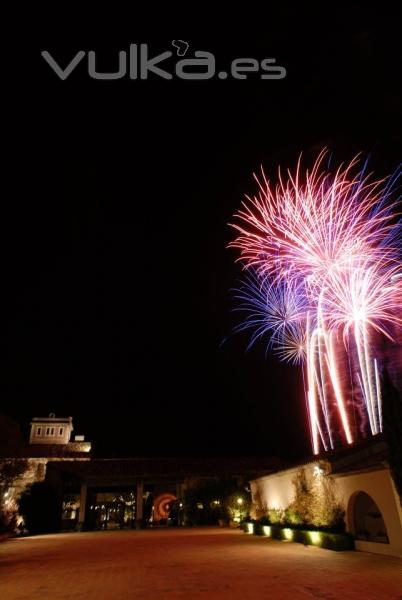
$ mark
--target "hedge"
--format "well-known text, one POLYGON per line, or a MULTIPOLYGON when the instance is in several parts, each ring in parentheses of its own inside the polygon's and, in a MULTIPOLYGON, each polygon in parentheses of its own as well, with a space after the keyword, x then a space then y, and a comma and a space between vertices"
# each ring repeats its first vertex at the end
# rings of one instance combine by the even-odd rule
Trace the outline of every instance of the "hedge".
POLYGON ((354 550, 354 540, 353 536, 347 533, 333 533, 322 531, 295 529, 288 527, 283 527, 275 525, 266 525, 256 522, 247 522, 243 524, 243 530, 247 533, 262 536, 270 537, 279 540, 291 541, 308 545, 313 545, 319 547, 338 551, 349 550, 354 550))

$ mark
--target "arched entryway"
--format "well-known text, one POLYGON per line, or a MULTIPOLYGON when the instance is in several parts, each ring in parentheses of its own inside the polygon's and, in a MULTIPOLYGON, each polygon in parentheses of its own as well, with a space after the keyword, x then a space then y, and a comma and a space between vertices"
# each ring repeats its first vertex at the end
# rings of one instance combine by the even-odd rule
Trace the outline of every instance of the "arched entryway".
POLYGON ((176 500, 176 496, 171 493, 163 493, 156 497, 154 501, 153 507, 153 511, 152 520, 155 524, 162 523, 166 523, 169 517, 170 511, 170 507, 174 504, 176 500))
POLYGON ((370 495, 363 491, 359 491, 354 494, 350 501, 349 517, 350 517, 354 535, 357 540, 381 543, 389 543, 388 534, 382 513, 373 499, 370 495))

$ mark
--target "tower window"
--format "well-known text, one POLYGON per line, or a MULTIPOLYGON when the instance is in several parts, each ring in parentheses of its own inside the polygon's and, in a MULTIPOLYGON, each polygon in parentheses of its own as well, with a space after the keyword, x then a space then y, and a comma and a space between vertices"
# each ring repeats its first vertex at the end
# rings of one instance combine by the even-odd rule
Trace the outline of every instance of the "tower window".
POLYGON ((47 427, 46 430, 46 436, 54 436, 54 431, 55 431, 54 427, 47 427))
POLYGON ((62 436, 64 431, 64 429, 65 428, 61 427, 59 429, 59 436, 62 436))
POLYGON ((42 430, 42 428, 41 427, 37 427, 36 430, 36 434, 37 436, 41 436, 42 430))

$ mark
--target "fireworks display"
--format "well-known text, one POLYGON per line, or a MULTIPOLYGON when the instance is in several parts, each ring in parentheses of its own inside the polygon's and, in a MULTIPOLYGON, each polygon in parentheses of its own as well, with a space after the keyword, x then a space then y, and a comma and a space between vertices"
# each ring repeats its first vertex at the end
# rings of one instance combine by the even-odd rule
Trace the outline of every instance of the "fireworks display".
POLYGON ((244 199, 232 225, 237 231, 237 237, 229 246, 240 250, 239 260, 246 270, 246 277, 236 293, 239 309, 247 315, 237 330, 252 329, 250 345, 267 335, 267 349, 273 351, 282 360, 302 365, 310 425, 313 451, 317 454, 321 448, 328 450, 341 443, 352 443, 362 435, 379 433, 382 429, 380 351, 381 339, 393 340, 395 332, 402 326, 402 270, 400 261, 401 233, 396 200, 392 198, 396 177, 374 181, 357 159, 332 171, 323 166, 329 157, 327 151, 322 151, 311 170, 303 173, 300 159, 294 174, 278 172, 278 184, 272 185, 263 172, 257 177, 258 195, 244 199))

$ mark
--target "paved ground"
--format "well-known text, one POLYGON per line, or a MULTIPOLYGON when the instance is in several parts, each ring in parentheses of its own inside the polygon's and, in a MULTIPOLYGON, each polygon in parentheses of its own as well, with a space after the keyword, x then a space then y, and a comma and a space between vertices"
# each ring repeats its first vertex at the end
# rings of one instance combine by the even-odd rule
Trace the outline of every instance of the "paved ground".
POLYGON ((198 529, 78 533, 42 536, 10 540, 0 545, 0 596, 2 600, 57 600, 61 599, 90 600, 183 600, 269 600, 319 599, 324 600, 402 600, 402 563, 400 559, 362 553, 344 552, 340 553, 247 535, 237 530, 198 529))

